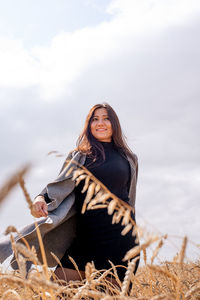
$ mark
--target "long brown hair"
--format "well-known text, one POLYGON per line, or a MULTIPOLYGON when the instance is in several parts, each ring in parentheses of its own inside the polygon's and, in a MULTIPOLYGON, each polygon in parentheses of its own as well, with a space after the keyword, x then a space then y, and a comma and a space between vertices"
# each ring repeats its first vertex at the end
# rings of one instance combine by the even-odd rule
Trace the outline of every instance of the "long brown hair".
POLYGON ((126 157, 128 156, 132 158, 136 165, 136 158, 135 156, 128 146, 126 142, 126 139, 122 131, 120 123, 117 115, 113 108, 107 103, 103 103, 101 104, 97 104, 92 107, 87 115, 83 130, 77 140, 77 146, 76 150, 90 155, 94 157, 94 161, 97 157, 98 153, 100 153, 105 160, 105 156, 104 149, 101 143, 92 135, 91 130, 91 123, 96 109, 105 108, 108 114, 108 116, 112 126, 112 141, 114 146, 122 155, 126 157))

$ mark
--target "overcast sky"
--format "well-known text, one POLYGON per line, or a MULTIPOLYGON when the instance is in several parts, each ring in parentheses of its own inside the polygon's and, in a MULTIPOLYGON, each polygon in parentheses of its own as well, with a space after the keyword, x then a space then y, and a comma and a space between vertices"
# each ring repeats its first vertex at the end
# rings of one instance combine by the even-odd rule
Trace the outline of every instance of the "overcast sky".
MULTIPOLYGON (((107 101, 116 110, 131 149, 139 156, 139 174, 137 190, 136 211, 138 223, 144 225, 150 231, 169 234, 168 242, 169 252, 175 255, 182 237, 186 234, 194 243, 199 243, 200 215, 199 201, 200 193, 200 140, 199 136, 200 120, 199 116, 200 80, 200 2, 196 0, 67 0, 22 0, 14 1, 0 1, 0 131, 1 148, 0 165, 0 178, 2 183, 15 171, 27 162, 32 162, 33 166, 25 181, 32 198, 36 196, 48 182, 56 177, 67 153, 75 147, 76 140, 83 126, 87 112, 96 103, 107 101), (50 150, 56 150, 65 157, 47 156, 50 150), (176 250, 172 243, 178 245, 176 250)), ((20 188, 16 187, 5 202, 0 208, 0 234, 12 223, 19 228, 32 220, 20 188)), ((197 250, 190 245, 189 257, 195 257, 197 250)))

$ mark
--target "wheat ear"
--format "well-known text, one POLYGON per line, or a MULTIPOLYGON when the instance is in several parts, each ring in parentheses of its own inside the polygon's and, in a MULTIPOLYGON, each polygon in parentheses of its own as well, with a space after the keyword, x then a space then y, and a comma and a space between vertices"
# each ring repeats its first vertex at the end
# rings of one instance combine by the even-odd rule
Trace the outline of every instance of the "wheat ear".
POLYGON ((135 269, 136 263, 139 258, 140 257, 137 257, 135 258, 131 261, 128 263, 128 267, 126 272, 125 275, 122 285, 121 291, 120 295, 125 296, 127 294, 130 284, 131 279, 133 275, 133 273, 135 269))
POLYGON ((29 171, 30 167, 30 165, 26 165, 26 166, 18 171, 7 180, 0 188, 0 205, 7 196, 16 184, 18 184, 19 180, 19 178, 23 176, 29 171))

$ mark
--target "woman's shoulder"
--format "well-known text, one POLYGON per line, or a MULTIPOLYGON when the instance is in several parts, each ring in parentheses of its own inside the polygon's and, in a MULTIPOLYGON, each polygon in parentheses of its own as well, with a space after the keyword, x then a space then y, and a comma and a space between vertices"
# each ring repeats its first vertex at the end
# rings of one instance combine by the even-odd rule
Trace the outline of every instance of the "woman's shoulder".
POLYGON ((81 157, 86 155, 86 154, 76 149, 75 149, 71 151, 70 151, 67 156, 66 159, 67 160, 68 158, 68 160, 78 156, 81 157))
POLYGON ((75 149, 75 150, 70 151, 66 157, 63 164, 61 169, 59 173, 60 174, 69 162, 73 160, 77 162, 77 163, 84 164, 85 159, 86 155, 83 153, 75 149))
POLYGON ((132 161, 133 161, 134 165, 137 166, 138 164, 138 156, 134 153, 131 151, 130 151, 126 153, 127 158, 132 161))
POLYGON ((72 160, 76 161, 77 163, 84 164, 86 158, 86 154, 76 149, 71 151, 70 151, 67 156, 65 160, 65 162, 68 162, 72 160))
POLYGON ((133 154, 133 158, 135 162, 136 166, 138 163, 138 157, 134 152, 133 154))

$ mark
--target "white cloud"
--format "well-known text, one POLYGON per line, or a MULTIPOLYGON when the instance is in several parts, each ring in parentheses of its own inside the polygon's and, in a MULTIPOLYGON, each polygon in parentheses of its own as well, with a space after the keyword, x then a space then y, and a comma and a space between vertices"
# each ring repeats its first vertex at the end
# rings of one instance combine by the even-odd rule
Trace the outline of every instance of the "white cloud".
POLYGON ((149 0, 113 0, 111 4, 107 7, 107 12, 114 15, 111 21, 102 23, 94 27, 88 27, 69 33, 61 33, 54 37, 48 46, 35 46, 28 50, 24 48, 23 41, 17 40, 11 40, 4 38, 0 38, 0 86, 18 87, 39 86, 42 98, 51 100, 55 100, 65 94, 71 94, 71 84, 80 77, 83 71, 96 63, 105 61, 120 51, 130 43, 133 48, 138 45, 138 39, 140 35, 148 36, 173 25, 182 25, 197 14, 200 10, 200 5, 198 1, 192 0, 173 1, 149 0))
POLYGON ((35 85, 39 83, 38 73, 39 71, 39 66, 37 62, 31 55, 29 51, 25 49, 23 45, 23 41, 19 40, 9 39, 5 37, 0 37, 0 86, 7 87, 14 87, 20 88, 35 85))
POLYGON ((128 29, 129 25, 131 25, 129 30, 133 32, 146 34, 154 30, 159 31, 166 27, 168 27, 172 25, 181 24, 183 23, 192 17, 200 11, 200 4, 198 0, 190 0, 192 1, 184 0, 141 0, 113 0, 107 9, 107 12, 114 15, 116 20, 118 20, 128 29))

